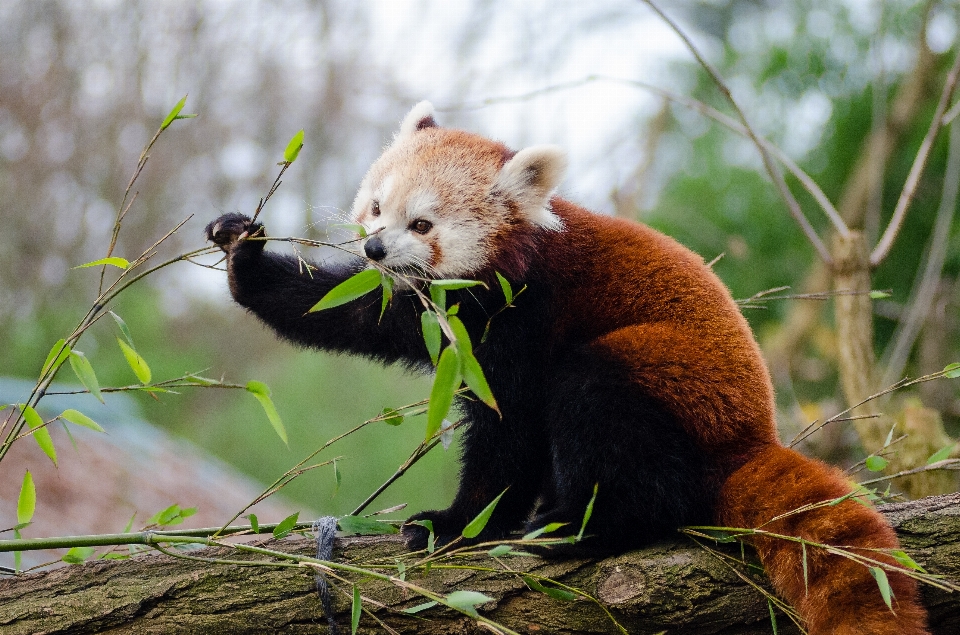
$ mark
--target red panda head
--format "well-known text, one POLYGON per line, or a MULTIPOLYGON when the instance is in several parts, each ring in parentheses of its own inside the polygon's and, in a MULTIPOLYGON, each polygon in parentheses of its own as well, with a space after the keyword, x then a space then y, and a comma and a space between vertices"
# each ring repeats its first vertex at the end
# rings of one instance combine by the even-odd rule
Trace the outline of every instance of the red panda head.
POLYGON ((541 230, 562 231, 562 221, 550 210, 549 197, 563 175, 567 159, 556 146, 533 146, 515 153, 502 144, 464 131, 440 128, 433 118, 433 106, 428 102, 420 102, 407 114, 394 140, 368 171, 355 198, 352 212, 355 222, 362 224, 370 235, 364 247, 368 256, 391 268, 416 270, 432 278, 469 277, 497 264, 511 242, 541 230))

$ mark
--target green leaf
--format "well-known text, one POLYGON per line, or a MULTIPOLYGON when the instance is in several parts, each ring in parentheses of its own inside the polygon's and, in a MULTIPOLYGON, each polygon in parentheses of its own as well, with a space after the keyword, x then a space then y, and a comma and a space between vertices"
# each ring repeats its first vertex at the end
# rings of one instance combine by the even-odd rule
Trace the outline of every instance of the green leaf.
POLYGON ((284 519, 273 529, 273 537, 276 539, 281 539, 288 535, 293 529, 297 523, 299 512, 299 510, 284 519))
POLYGON ((777 625, 775 613, 773 604, 769 597, 767 599, 769 613, 771 621, 773 635, 778 635, 777 625))
POLYGON ((196 114, 188 115, 181 115, 179 114, 184 106, 187 98, 186 94, 174 107, 169 113, 163 121, 160 128, 161 130, 165 130, 174 120, 179 119, 196 117, 196 114))
POLYGON ((335 487, 334 492, 331 498, 335 497, 339 490, 342 480, 342 476, 339 470, 337 459, 333 459, 333 466, 335 482, 335 487))
POLYGON ((472 392, 484 403, 491 408, 499 412, 498 405, 486 380, 481 367, 472 352, 464 354, 461 350, 463 379, 472 392))
POLYGON ((955 378, 960 377, 960 363, 952 363, 943 368, 944 377, 949 378, 955 378))
POLYGON ((476 606, 493 601, 493 598, 478 592, 477 591, 455 591, 446 596, 446 601, 451 607, 456 608, 472 616, 477 616, 476 606))
POLYGON ((506 555, 512 551, 512 545, 499 545, 488 551, 488 555, 492 557, 498 557, 506 555))
POLYGON ((449 346, 441 353, 430 396, 427 417, 426 439, 432 438, 439 430, 451 407, 455 391, 460 387, 461 380, 459 359, 455 347, 449 346))
POLYGON ((511 285, 507 279, 498 272, 495 273, 505 297, 506 303, 508 305, 512 304, 514 296, 511 285))
POLYGON ((532 540, 540 536, 545 533, 550 533, 566 525, 568 523, 562 523, 556 522, 554 523, 550 523, 523 536, 522 540, 532 540))
POLYGON ((89 417, 78 411, 73 409, 68 409, 61 413, 60 417, 74 424, 91 429, 98 432, 105 432, 104 429, 89 417))
POLYGON ((57 466, 57 458, 56 451, 49 432, 41 416, 31 407, 25 404, 21 404, 20 406, 24 419, 32 431, 32 435, 41 449, 51 460, 57 466))
POLYGON ((442 341, 442 334, 437 314, 429 310, 425 310, 421 315, 421 323, 424 340, 433 365, 436 366, 438 362, 442 341))
POLYGON ((148 525, 167 525, 180 516, 181 509, 178 504, 174 504, 169 507, 159 512, 148 520, 148 525))
POLYGON ((594 505, 598 491, 598 483, 596 483, 594 487, 593 493, 591 498, 587 505, 580 530, 576 537, 577 541, 582 540, 586 526, 592 514, 594 505))
POLYGON ((131 332, 129 328, 123 319, 118 315, 112 311, 107 312, 110 314, 117 324, 130 346, 130 347, 135 348, 131 332))
POLYGON ((463 528, 462 535, 464 538, 471 539, 480 534, 487 524, 496 506, 507 490, 505 489, 490 503, 469 523, 463 528))
POLYGON ((806 541, 801 541, 802 557, 802 566, 804 583, 805 591, 805 595, 809 595, 808 572, 808 565, 806 545, 806 541))
POLYGON ((126 342, 118 337, 117 341, 129 366, 140 381, 144 384, 149 384, 152 376, 150 369, 145 360, 126 342))
POLYGON ((334 227, 338 227, 353 231, 358 234, 361 238, 365 238, 368 236, 366 228, 362 224, 350 223, 338 223, 331 226, 334 227))
POLYGON ((888 608, 892 610, 892 604, 891 600, 893 596, 885 571, 879 567, 868 567, 871 573, 875 579, 884 601, 888 608))
POLYGON ((883 299, 891 297, 891 294, 887 292, 874 290, 869 293, 869 297, 874 300, 883 299))
POLYGON ((932 455, 927 459, 926 464, 928 465, 947 459, 951 454, 956 445, 955 443, 949 445, 942 448, 932 455))
POLYGON ((905 567, 925 573, 927 572, 918 564, 905 552, 901 550, 892 550, 890 554, 898 563, 905 567))
POLYGON ((259 525, 258 518, 256 514, 251 513, 247 517, 250 523, 251 527, 254 534, 259 534, 259 525))
POLYGON ((408 614, 415 614, 427 609, 431 608, 437 605, 439 603, 436 601, 429 601, 401 611, 408 614))
POLYGON ((131 530, 133 526, 134 520, 137 514, 136 510, 131 516, 123 532, 124 533, 130 533, 131 530))
POLYGON ((462 321, 457 317, 448 313, 448 323, 456 341, 458 352, 472 354, 472 343, 468 332, 462 321))
POLYGON ((394 409, 390 408, 384 408, 379 415, 386 424, 393 426, 398 426, 402 424, 404 420, 404 416, 394 409))
POLYGON ((359 516, 347 515, 338 519, 338 524, 341 530, 346 533, 364 535, 373 535, 396 534, 399 530, 391 524, 382 522, 372 519, 359 516))
POLYGON ((26 470, 22 483, 18 499, 17 508, 17 521, 18 525, 25 525, 31 522, 33 516, 35 511, 36 501, 36 490, 32 475, 29 470, 26 470))
POLYGON ((260 403, 268 419, 275 431, 284 443, 288 445, 288 437, 284 426, 270 396, 270 390, 268 386, 262 382, 250 380, 246 385, 246 390, 252 394, 260 403))
POLYGON ((356 635, 362 611, 362 604, 359 589, 356 585, 353 585, 353 597, 351 615, 351 634, 356 635))
POLYGON ((51 349, 45 361, 41 371, 41 378, 47 375, 48 371, 55 370, 65 361, 70 354, 71 348, 66 343, 65 339, 59 339, 51 349))
POLYGON ((522 576, 525 583, 532 589, 543 593, 552 598, 563 601, 573 601, 577 599, 577 595, 567 590, 554 587, 547 587, 535 579, 529 576, 522 576))
POLYGON ((90 362, 82 352, 76 351, 70 351, 69 358, 71 367, 78 378, 88 391, 92 394, 102 403, 104 402, 96 375, 90 362))
POLYGON ((302 129, 294 135, 289 142, 284 151, 284 161, 288 163, 294 162, 303 146, 304 130, 302 129))
POLYGON ((84 268, 106 265, 111 265, 123 269, 127 269, 131 263, 122 257, 108 257, 73 267, 73 269, 84 268))
POLYGON ((446 311, 446 289, 439 286, 431 286, 430 291, 431 299, 441 313, 446 311))
POLYGON ((382 298, 380 318, 381 320, 392 299, 394 287, 394 282, 393 278, 385 274, 381 275, 382 298))
POLYGON ((865 463, 868 470, 874 472, 879 472, 886 468, 888 464, 888 460, 881 456, 872 455, 866 458, 865 463))
POLYGON ((94 547, 72 547, 61 559, 62 561, 71 564, 81 564, 92 556, 95 551, 94 547))
POLYGON ((471 287, 484 284, 477 280, 457 279, 441 279, 431 281, 431 290, 435 288, 442 289, 446 291, 455 290, 471 287))
POLYGON ((321 298, 308 312, 314 312, 339 306, 361 297, 379 287, 381 283, 381 273, 375 269, 365 269, 337 285, 321 298))

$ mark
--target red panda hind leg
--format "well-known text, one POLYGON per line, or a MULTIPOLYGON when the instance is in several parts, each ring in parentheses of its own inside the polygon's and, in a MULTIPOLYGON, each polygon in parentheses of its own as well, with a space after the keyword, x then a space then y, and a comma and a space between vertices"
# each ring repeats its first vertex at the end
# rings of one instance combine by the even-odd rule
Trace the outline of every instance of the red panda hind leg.
MULTIPOLYGON (((836 499, 849 493, 851 485, 840 471, 787 448, 771 445, 759 452, 724 483, 719 501, 720 522, 728 527, 759 528, 772 533, 798 537, 814 542, 848 548, 855 552, 859 549, 895 549, 899 546, 894 531, 877 511, 854 500, 789 515, 772 523, 768 520, 809 504, 836 499)), ((866 566, 810 546, 806 550, 806 581, 801 546, 793 541, 755 536, 751 540, 776 590, 797 609, 806 622, 810 635, 927 635, 925 610, 920 604, 916 582, 905 575, 887 571, 887 576, 894 595, 892 611, 885 605, 876 582, 866 566)), ((894 565, 893 559, 880 553, 860 551, 865 556, 894 565)))

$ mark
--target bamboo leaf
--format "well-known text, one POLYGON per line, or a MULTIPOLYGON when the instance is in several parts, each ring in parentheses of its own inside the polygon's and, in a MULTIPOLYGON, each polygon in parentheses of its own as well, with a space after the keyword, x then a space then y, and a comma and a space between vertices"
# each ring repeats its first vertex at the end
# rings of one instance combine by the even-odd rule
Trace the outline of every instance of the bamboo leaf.
POLYGON ((362 611, 362 604, 359 589, 356 585, 353 585, 353 596, 351 614, 351 634, 356 635, 362 611))
POLYGON ((384 408, 379 415, 387 425, 398 426, 402 424, 404 420, 404 415, 400 414, 397 410, 390 408, 384 408))
POLYGON ((927 572, 905 552, 901 550, 892 550, 890 554, 898 563, 905 567, 925 573, 927 572))
POLYGON ((135 348, 131 332, 128 326, 122 318, 113 311, 108 312, 115 321, 126 339, 130 346, 130 347, 135 348))
POLYGON ((594 487, 593 493, 591 498, 587 505, 580 530, 576 537, 577 542, 582 539, 588 522, 592 514, 594 505, 598 491, 598 482, 594 487))
POLYGON ((481 285, 486 286, 481 282, 476 280, 458 279, 441 279, 431 281, 431 289, 436 288, 448 291, 461 289, 481 285))
POLYGON ((98 432, 105 432, 105 430, 88 416, 74 409, 67 409, 61 413, 60 417, 74 424, 94 430, 98 432))
POLYGON ((556 523, 550 523, 544 526, 526 534, 521 538, 524 540, 532 540, 545 533, 550 533, 566 525, 567 523, 554 522, 556 523))
POLYGON ((932 455, 927 459, 926 464, 928 465, 947 459, 951 454, 956 444, 951 444, 942 448, 932 455))
POLYGON ((187 98, 186 94, 173 108, 162 122, 160 129, 165 130, 175 120, 179 119, 192 118, 198 116, 195 114, 181 115, 179 114, 184 106, 187 98))
POLYGON ((92 547, 72 547, 61 559, 62 561, 71 564, 81 564, 91 557, 96 550, 92 547))
POLYGON ((446 598, 447 603, 452 607, 460 610, 472 616, 477 616, 476 606, 493 601, 493 598, 478 592, 461 590, 450 593, 446 598))
POLYGON ((71 349, 66 343, 65 339, 60 338, 54 345, 48 354, 41 371, 41 377, 44 377, 51 370, 55 371, 67 358, 70 355, 71 349))
POLYGON ((144 384, 149 384, 152 376, 151 371, 145 360, 129 344, 118 337, 117 341, 129 366, 140 381, 144 384))
POLYGON ((259 534, 259 523, 258 518, 256 514, 251 513, 247 517, 250 523, 253 534, 259 534))
POLYGON ((382 522, 372 519, 359 516, 347 515, 338 519, 338 524, 342 532, 361 535, 373 535, 396 534, 399 530, 391 524, 382 522))
POLYGON ((20 407, 26 422, 32 431, 32 435, 41 449, 51 460, 57 466, 57 458, 56 451, 49 432, 41 416, 31 406, 22 403, 20 407))
POLYGON ((23 526, 31 522, 33 516, 35 511, 36 501, 36 490, 32 475, 29 470, 26 470, 22 483, 18 499, 17 508, 17 524, 23 526))
POLYGON ((281 539, 290 534, 297 523, 299 512, 299 510, 284 519, 273 529, 273 537, 276 539, 281 539))
POLYGON ((511 285, 507 279, 498 272, 495 272, 497 278, 499 282, 505 298, 506 304, 508 305, 512 304, 514 296, 511 285))
POLYGON ((430 439, 439 430, 451 407, 454 394, 461 384, 460 364, 456 349, 449 345, 441 354, 437 365, 437 369, 430 396, 427 417, 426 439, 430 439))
POLYGON ((442 341, 442 334, 437 314, 429 310, 425 310, 421 315, 421 326, 426 347, 434 367, 438 362, 442 341))
POLYGON ((246 390, 252 394, 260 403, 270 423, 283 442, 288 445, 288 439, 286 431, 281 419, 271 398, 271 393, 269 388, 265 383, 251 380, 245 386, 246 390))
POLYGON ((942 372, 944 373, 944 377, 949 378, 955 378, 960 377, 960 363, 952 363, 947 365, 942 372))
POLYGON ((888 460, 881 456, 872 455, 866 458, 865 463, 867 470, 874 472, 879 472, 885 469, 888 464, 888 460))
POLYGON ((482 401, 491 408, 499 412, 498 406, 481 368, 478 362, 472 353, 464 354, 461 350, 463 379, 472 392, 482 401))
POLYGON ((509 554, 512 550, 511 545, 499 545, 488 551, 488 555, 492 557, 498 557, 503 556, 509 554))
POLYGON ((439 603, 436 601, 429 601, 409 608, 402 611, 404 613, 411 614, 415 614, 427 609, 431 608, 437 605, 439 603))
POLYGON ((95 396, 101 403, 104 403, 97 378, 92 365, 83 353, 78 351, 71 351, 69 355, 70 364, 77 377, 89 392, 95 396))
POLYGON ((521 576, 525 583, 532 589, 543 593, 554 599, 565 601, 573 601, 577 599, 577 595, 569 590, 552 587, 547 587, 535 579, 529 576, 521 576))
POLYGON ((292 137, 285 149, 284 154, 284 161, 288 163, 293 163, 298 156, 299 152, 303 148, 304 130, 302 129, 292 137))
POLYGON ((337 285, 321 298, 308 312, 314 312, 340 306, 365 295, 381 285, 381 273, 375 269, 365 269, 337 285))
POLYGON ((892 610, 892 601, 893 593, 886 574, 882 568, 878 567, 868 567, 878 586, 883 599, 888 608, 892 610))
POLYGON ((382 273, 381 277, 382 297, 380 318, 381 320, 393 297, 394 283, 393 278, 388 275, 382 273))
POLYGON ((131 263, 122 257, 109 257, 85 263, 74 267, 72 269, 85 268, 106 265, 111 265, 123 269, 127 269, 131 263))
POLYGON ((480 534, 487 524, 496 506, 507 490, 505 489, 490 503, 463 529, 462 534, 463 538, 471 539, 480 534))

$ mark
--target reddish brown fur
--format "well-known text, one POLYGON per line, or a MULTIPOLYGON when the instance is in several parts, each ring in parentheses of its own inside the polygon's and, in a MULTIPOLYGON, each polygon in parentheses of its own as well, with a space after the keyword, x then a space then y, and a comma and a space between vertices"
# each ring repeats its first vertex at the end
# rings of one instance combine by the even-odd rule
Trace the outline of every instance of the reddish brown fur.
MULTIPOLYGON (((553 209, 564 221, 564 232, 539 234, 547 261, 556 263, 556 288, 572 290, 560 296, 555 341, 587 340, 617 363, 629 365, 634 379, 682 419, 687 431, 705 452, 719 458, 721 487, 718 522, 729 527, 756 528, 832 545, 889 549, 899 547, 894 532, 877 511, 851 500, 765 525, 770 519, 807 504, 839 498, 851 492, 851 485, 839 471, 781 446, 776 435, 772 384, 748 325, 722 283, 699 257, 669 238, 642 225, 590 213, 560 199, 552 199, 553 209), (678 298, 697 298, 694 310, 678 298)), ((755 539, 754 544, 775 587, 805 618, 810 634, 925 634, 926 611, 920 606, 915 581, 893 571, 887 574, 896 598, 895 613, 885 606, 875 581, 865 566, 811 547, 807 549, 807 583, 805 587, 800 549, 795 543, 777 539, 755 539)), ((869 556, 893 564, 890 557, 870 552, 869 556)))

